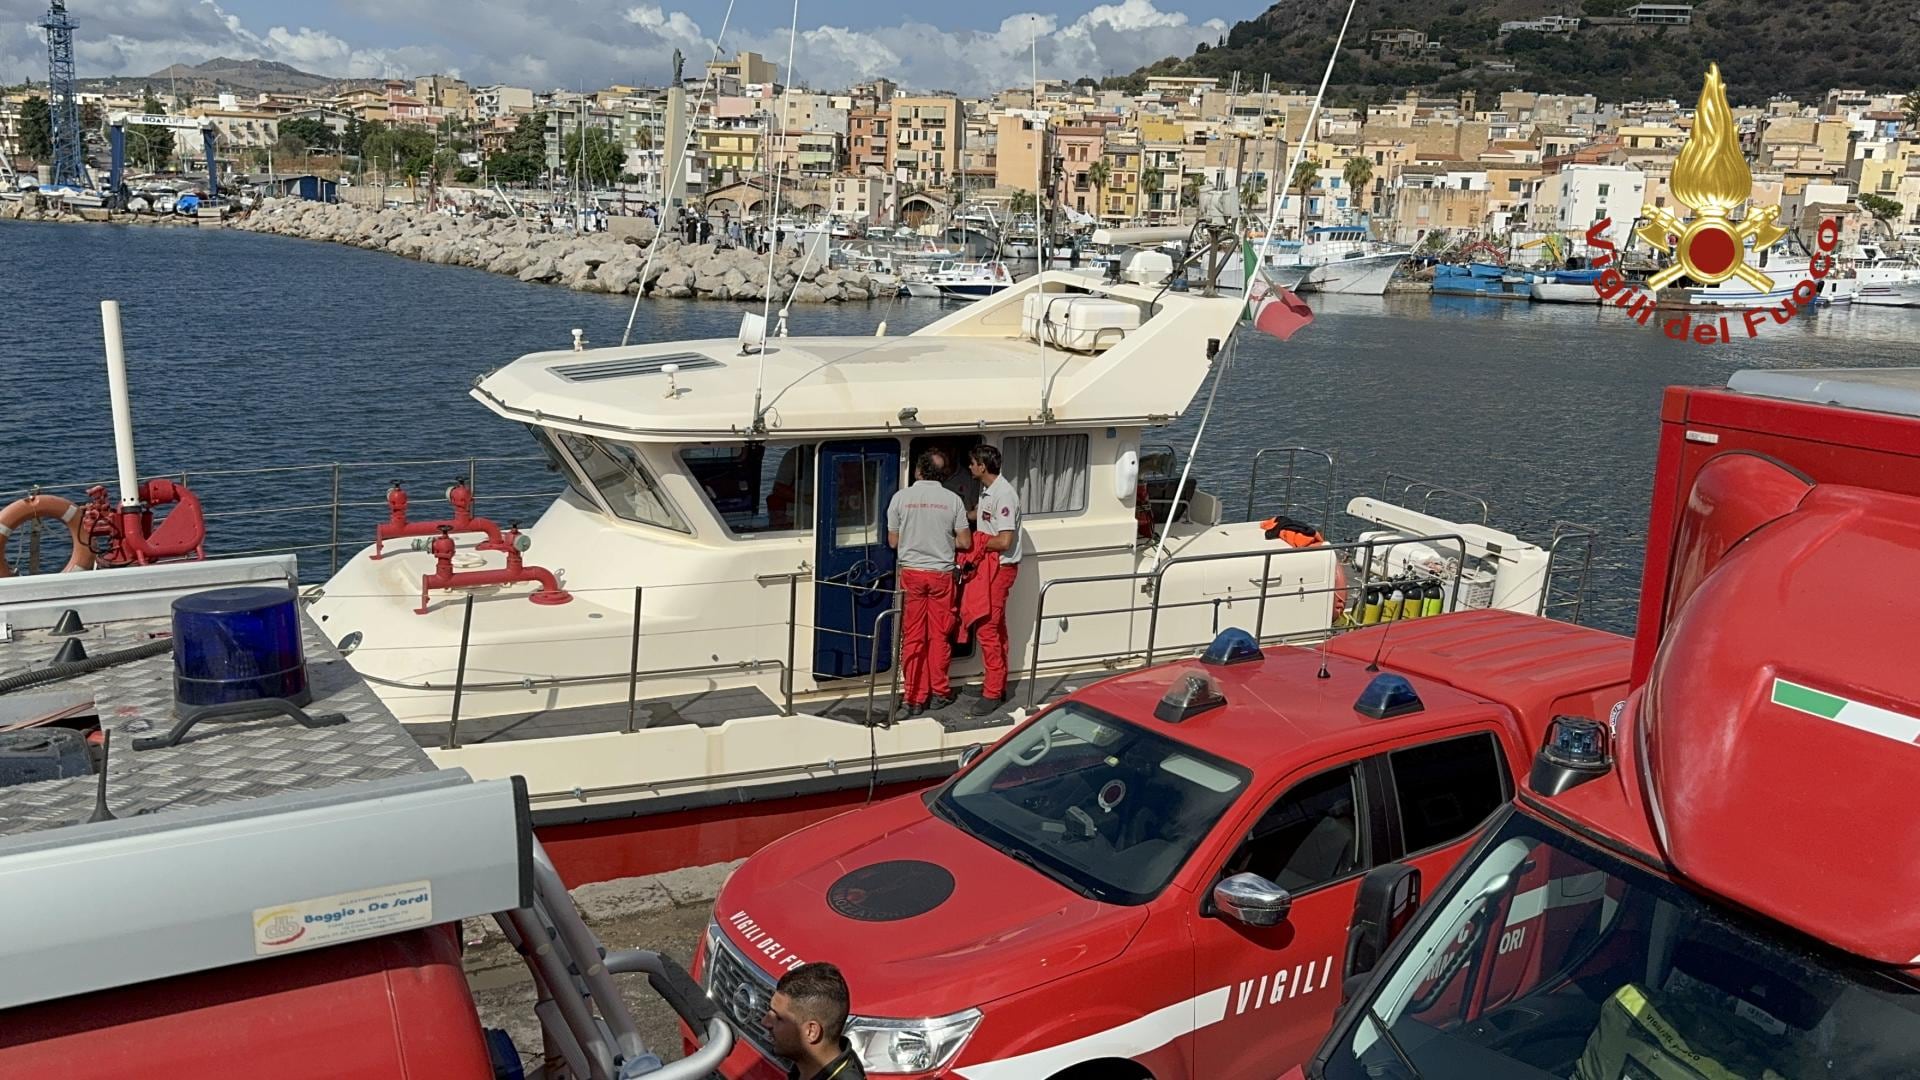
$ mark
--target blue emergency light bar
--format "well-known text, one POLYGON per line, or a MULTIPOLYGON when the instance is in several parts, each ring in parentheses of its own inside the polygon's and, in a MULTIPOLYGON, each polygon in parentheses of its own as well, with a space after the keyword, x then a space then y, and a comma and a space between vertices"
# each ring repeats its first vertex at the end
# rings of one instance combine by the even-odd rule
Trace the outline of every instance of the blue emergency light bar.
POLYGON ((1356 699, 1353 707, 1356 712, 1375 719, 1387 719, 1422 711, 1424 706, 1415 689, 1407 679, 1397 674, 1381 673, 1373 678, 1356 699))
POLYGON ((1202 663, 1212 666, 1226 666, 1265 659, 1264 654, 1253 634, 1236 627, 1230 627, 1220 632, 1207 648, 1200 658, 1202 663))

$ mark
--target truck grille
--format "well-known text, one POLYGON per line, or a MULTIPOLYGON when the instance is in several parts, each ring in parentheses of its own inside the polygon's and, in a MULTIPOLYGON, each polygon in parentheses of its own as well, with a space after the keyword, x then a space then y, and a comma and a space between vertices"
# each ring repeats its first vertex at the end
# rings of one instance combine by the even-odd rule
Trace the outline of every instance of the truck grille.
POLYGON ((740 1036, 769 1058, 774 1056, 767 1041, 763 1019, 774 990, 774 981, 741 956, 717 925, 710 927, 707 969, 707 991, 740 1036))

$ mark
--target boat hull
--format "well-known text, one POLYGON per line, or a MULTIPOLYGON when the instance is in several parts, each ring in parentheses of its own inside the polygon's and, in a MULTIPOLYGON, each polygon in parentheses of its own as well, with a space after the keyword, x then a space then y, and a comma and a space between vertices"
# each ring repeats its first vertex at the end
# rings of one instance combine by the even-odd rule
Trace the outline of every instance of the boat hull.
POLYGON ((1384 295, 1394 275, 1407 257, 1405 253, 1376 254, 1317 265, 1308 270, 1299 291, 1330 294, 1379 296, 1384 295))
POLYGON ((1591 284, 1578 284, 1543 282, 1536 282, 1529 287, 1532 300, 1543 302, 1581 304, 1599 304, 1600 298, 1591 284))
POLYGON ((1920 307, 1920 281, 1906 282, 1877 282, 1863 281, 1854 297, 1854 303, 1873 306, 1910 307, 1920 307))

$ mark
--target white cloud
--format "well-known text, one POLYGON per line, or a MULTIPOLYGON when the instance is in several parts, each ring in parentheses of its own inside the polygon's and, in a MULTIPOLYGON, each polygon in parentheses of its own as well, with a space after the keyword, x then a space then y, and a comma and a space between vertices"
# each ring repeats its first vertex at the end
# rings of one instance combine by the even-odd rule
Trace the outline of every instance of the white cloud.
MULTIPOLYGON (((337 76, 372 77, 440 71, 543 88, 664 79, 672 49, 682 50, 689 71, 699 71, 715 44, 692 14, 643 0, 476 0, 452 6, 441 0, 340 0, 340 9, 390 27, 410 44, 377 47, 309 26, 252 28, 211 0, 122 0, 81 14, 76 49, 81 76, 147 74, 175 62, 194 63, 220 56, 274 60, 308 71, 337 76)), ((1124 73, 1164 56, 1183 55, 1227 29, 1219 19, 1199 23, 1152 0, 1101 3, 1066 23, 1053 14, 1013 15, 991 30, 944 29, 917 19, 873 27, 818 25, 801 29, 795 49, 795 81, 823 89, 883 75, 910 87, 978 93, 1029 82, 1033 53, 1045 78, 1124 73)), ((45 0, 0 0, 0 81, 45 80, 45 43, 37 27, 45 0)), ((753 49, 784 66, 789 46, 787 27, 740 27, 727 27, 724 50, 753 49)))

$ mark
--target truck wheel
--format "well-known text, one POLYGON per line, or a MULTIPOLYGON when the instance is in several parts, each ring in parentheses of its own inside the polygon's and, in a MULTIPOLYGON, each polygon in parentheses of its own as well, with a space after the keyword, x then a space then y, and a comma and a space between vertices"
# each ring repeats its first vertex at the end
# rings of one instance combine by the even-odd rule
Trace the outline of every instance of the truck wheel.
POLYGON ((1053 1076, 1050 1080, 1153 1080, 1152 1074, 1144 1067, 1135 1062, 1124 1059, 1103 1059, 1077 1064, 1053 1076))

